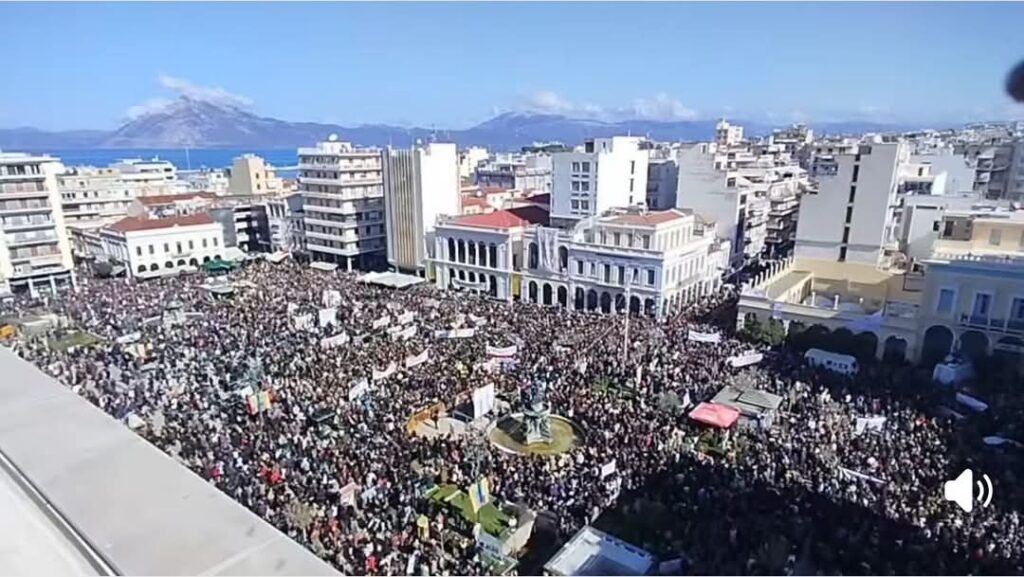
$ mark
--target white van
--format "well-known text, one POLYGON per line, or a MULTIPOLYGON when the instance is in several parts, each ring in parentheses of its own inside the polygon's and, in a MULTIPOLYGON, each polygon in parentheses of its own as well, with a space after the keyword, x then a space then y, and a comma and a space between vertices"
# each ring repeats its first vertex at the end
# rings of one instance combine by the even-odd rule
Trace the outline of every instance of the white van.
POLYGON ((819 349, 811 348, 805 354, 805 359, 810 366, 825 368, 832 371, 848 375, 856 374, 859 370, 857 359, 852 356, 835 353, 819 349))

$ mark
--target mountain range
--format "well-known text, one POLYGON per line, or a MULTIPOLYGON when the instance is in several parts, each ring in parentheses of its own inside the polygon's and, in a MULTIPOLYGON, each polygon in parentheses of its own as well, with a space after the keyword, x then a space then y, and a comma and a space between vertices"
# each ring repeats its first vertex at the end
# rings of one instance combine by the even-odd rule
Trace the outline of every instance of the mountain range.
MULTIPOLYGON (((32 150, 160 148, 249 148, 258 149, 293 148, 321 141, 331 134, 359 145, 405 147, 416 141, 436 140, 455 142, 462 146, 476 145, 501 150, 509 150, 540 142, 578 143, 586 138, 628 134, 645 136, 660 141, 692 141, 713 139, 715 120, 664 121, 636 120, 609 122, 556 115, 515 112, 505 113, 470 128, 457 130, 437 130, 370 124, 347 127, 325 123, 293 122, 259 116, 239 107, 182 96, 168 105, 129 120, 115 130, 44 131, 32 128, 0 129, 0 148, 32 150)), ((817 132, 836 133, 890 132, 911 129, 915 127, 862 122, 813 124, 817 132)), ((750 136, 770 133, 773 126, 761 123, 739 121, 750 136)))

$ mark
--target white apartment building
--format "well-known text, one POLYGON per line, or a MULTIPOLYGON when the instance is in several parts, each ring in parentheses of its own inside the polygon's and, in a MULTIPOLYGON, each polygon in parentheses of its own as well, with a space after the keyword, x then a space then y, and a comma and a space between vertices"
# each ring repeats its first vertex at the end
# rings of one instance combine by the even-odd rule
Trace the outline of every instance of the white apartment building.
POLYGON ((647 208, 651 210, 667 210, 677 207, 677 191, 679 175, 679 170, 676 158, 650 158, 648 164, 648 171, 646 200, 647 208))
POLYGON ((459 175, 460 179, 471 179, 480 163, 488 159, 489 153, 487 148, 471 146, 459 152, 458 161, 459 175))
POLYGON ((304 231, 307 249, 314 261, 334 262, 342 265, 348 270, 354 269, 369 270, 383 268, 386 264, 386 239, 381 151, 375 148, 358 148, 347 142, 340 142, 333 135, 328 141, 319 143, 316 147, 299 149, 299 187, 304 200, 304 231))
POLYGON ((542 152, 537 153, 498 153, 478 163, 475 167, 473 176, 474 183, 485 188, 517 189, 524 191, 540 193, 552 191, 552 159, 550 155, 542 152))
POLYGON ((559 152, 552 155, 552 219, 556 221, 569 222, 601 214, 613 208, 622 208, 646 203, 648 165, 648 151, 641 148, 642 139, 638 137, 617 136, 609 138, 590 139, 572 152, 559 152))
POLYGON ((727 263, 729 251, 714 235, 713 228, 704 226, 692 213, 675 209, 653 212, 642 210, 612 211, 605 215, 582 220, 570 230, 556 229, 541 226, 531 227, 524 232, 523 289, 519 299, 532 303, 608 313, 625 311, 659 317, 677 312, 690 303, 718 289, 727 263))
POLYGON ((172 274, 194 269, 211 260, 220 260, 225 253, 223 229, 209 214, 200 213, 191 215, 162 218, 144 218, 126 217, 98 231, 103 254, 107 259, 123 264, 128 274, 136 278, 147 278, 172 274))
POLYGON ((186 174, 182 179, 188 189, 192 191, 196 191, 209 192, 219 196, 227 194, 229 189, 229 180, 228 176, 224 170, 204 168, 200 170, 186 174))
MULTIPOLYGON (((676 193, 678 208, 691 210, 708 222, 713 222, 718 238, 729 241, 732 249, 731 265, 735 270, 765 253, 769 243, 769 215, 773 208, 773 200, 780 201, 798 194, 806 184, 806 172, 791 162, 788 155, 775 153, 757 154, 747 147, 718 148, 715 144, 702 143, 680 146, 677 157, 679 175, 676 193)), ((784 230, 788 225, 785 219, 796 218, 793 213, 784 210, 785 203, 774 204, 777 218, 773 226, 784 230)))
POLYGON ((715 143, 720 147, 729 147, 737 145, 743 141, 744 133, 743 127, 739 125, 733 125, 723 119, 716 124, 715 143))
POLYGON ((128 208, 136 197, 173 194, 179 184, 174 166, 166 161, 141 161, 129 160, 119 162, 104 168, 84 166, 69 168, 57 177, 58 185, 61 195, 65 221, 68 225, 95 227, 112 222, 126 215, 128 208))
POLYGON ((447 289, 467 290, 484 294, 496 299, 509 302, 519 296, 522 281, 523 237, 529 226, 548 223, 548 211, 536 206, 526 206, 483 214, 470 215, 453 218, 440 218, 436 224, 433 255, 429 260, 433 264, 434 282, 438 288, 447 289))
POLYGON ((1004 140, 997 142, 971 143, 958 149, 966 158, 975 171, 974 190, 989 199, 997 200, 1002 199, 1019 201, 1024 199, 1024 139, 1018 138, 1014 140, 1004 140))
POLYGON ((51 157, 17 153, 0 153, 0 294, 26 291, 33 295, 41 291, 56 294, 59 290, 73 285, 73 265, 70 246, 65 226, 57 177, 64 170, 59 160, 51 157))
POLYGON ((796 258, 854 262, 874 265, 881 264, 887 250, 898 248, 898 225, 896 221, 897 198, 901 164, 908 161, 908 150, 904 143, 892 142, 886 143, 874 142, 865 144, 825 143, 816 146, 810 170, 813 185, 802 197, 795 246, 796 258))
POLYGON ((402 272, 422 273, 435 243, 433 239, 435 221, 439 215, 454 216, 460 214, 460 178, 456 145, 449 143, 430 143, 405 150, 389 149, 382 152, 385 221, 388 265, 402 272))
POLYGON ((263 158, 252 154, 245 154, 234 159, 229 175, 228 193, 234 195, 250 195, 277 194, 283 191, 282 180, 277 177, 272 166, 268 165, 263 158))

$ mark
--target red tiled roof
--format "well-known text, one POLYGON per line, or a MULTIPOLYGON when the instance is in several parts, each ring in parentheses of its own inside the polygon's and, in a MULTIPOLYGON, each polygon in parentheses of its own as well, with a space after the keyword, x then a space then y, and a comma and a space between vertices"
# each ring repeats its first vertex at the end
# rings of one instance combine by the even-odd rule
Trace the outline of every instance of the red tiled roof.
POLYGON ((186 226, 210 224, 214 222, 213 218, 208 214, 204 213, 197 214, 155 219, 147 219, 131 217, 124 218, 110 225, 108 228, 115 231, 123 233, 134 231, 151 230, 181 226, 186 226))
POLYGON ((173 204, 179 202, 187 202, 201 199, 206 200, 211 200, 217 198, 215 194, 207 192, 165 195, 155 195, 138 197, 139 202, 144 205, 149 206, 173 204))
POLYGON ((549 214, 547 210, 536 206, 525 206, 484 214, 463 216, 453 221, 453 225, 486 228, 497 228, 506 229, 520 227, 532 224, 547 224, 549 214))
POLYGON ((481 207, 488 206, 488 202, 485 198, 473 197, 464 197, 462 200, 462 207, 473 206, 479 206, 481 207))
POLYGON ((615 216, 605 221, 612 224, 652 226, 669 222, 687 216, 684 212, 674 210, 650 212, 644 214, 624 214, 615 216))

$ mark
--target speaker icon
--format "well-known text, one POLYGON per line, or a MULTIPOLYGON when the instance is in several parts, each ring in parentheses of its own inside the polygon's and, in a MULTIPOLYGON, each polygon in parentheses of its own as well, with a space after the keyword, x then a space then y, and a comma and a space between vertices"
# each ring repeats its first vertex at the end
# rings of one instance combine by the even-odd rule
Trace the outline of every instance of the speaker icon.
POLYGON ((955 480, 944 482, 944 499, 955 503, 968 514, 973 510, 975 499, 985 508, 990 504, 993 493, 993 487, 988 474, 982 474, 980 479, 975 482, 973 471, 966 468, 955 480))

